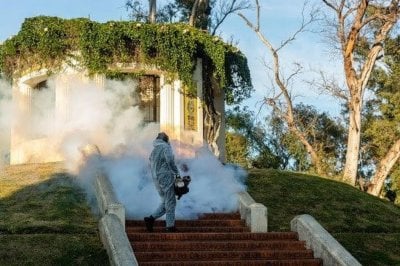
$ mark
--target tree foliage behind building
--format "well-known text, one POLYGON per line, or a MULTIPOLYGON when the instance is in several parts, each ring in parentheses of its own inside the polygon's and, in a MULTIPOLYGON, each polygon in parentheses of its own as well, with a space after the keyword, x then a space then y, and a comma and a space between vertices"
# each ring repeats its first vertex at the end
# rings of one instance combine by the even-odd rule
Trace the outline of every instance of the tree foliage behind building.
MULTIPOLYGON (((374 70, 369 86, 375 96, 367 102, 364 114, 363 133, 363 142, 364 146, 362 150, 364 165, 372 171, 366 173, 365 178, 372 178, 376 167, 388 152, 393 144, 400 139, 400 69, 400 35, 387 40, 385 45, 384 54, 381 64, 374 70)), ((394 182, 393 185, 394 189, 400 188, 400 164, 398 162, 390 169, 389 174, 394 182)))
POLYGON ((83 67, 87 68, 91 74, 112 72, 112 67, 117 63, 141 63, 154 66, 182 80, 186 86, 193 87, 192 76, 196 62, 196 58, 203 58, 205 63, 209 63, 210 77, 215 90, 221 89, 225 91, 229 103, 249 97, 252 90, 252 84, 246 58, 238 49, 225 43, 219 38, 185 24, 176 23, 170 24, 152 24, 129 21, 112 21, 105 23, 98 23, 85 18, 73 19, 63 19, 56 17, 40 16, 26 19, 22 25, 20 32, 3 43, 0 52, 0 70, 9 78, 18 77, 32 70, 44 68, 54 71, 59 70, 63 63, 77 61, 83 67))

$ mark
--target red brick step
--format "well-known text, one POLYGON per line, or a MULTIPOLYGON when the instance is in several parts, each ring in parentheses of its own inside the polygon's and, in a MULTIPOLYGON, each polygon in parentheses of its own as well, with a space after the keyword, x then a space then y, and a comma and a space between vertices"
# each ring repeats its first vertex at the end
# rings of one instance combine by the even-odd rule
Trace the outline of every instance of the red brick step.
POLYGON ((180 241, 156 242, 158 241, 135 242, 133 245, 135 251, 146 251, 150 250, 169 251, 184 250, 188 251, 215 250, 241 250, 245 249, 250 250, 259 249, 264 248, 262 249, 274 250, 278 249, 285 250, 300 250, 305 249, 305 242, 303 241, 290 240, 276 241, 249 241, 245 240, 237 241, 213 241, 180 241))
POLYGON ((216 220, 227 220, 225 219, 232 220, 240 220, 241 218, 240 214, 238 213, 207 213, 200 215, 198 218, 198 220, 216 220))
POLYGON ((216 240, 220 241, 223 240, 227 241, 242 240, 277 240, 292 239, 297 240, 297 233, 293 232, 281 232, 259 233, 242 232, 238 233, 237 232, 231 233, 195 233, 191 232, 185 233, 150 233, 128 233, 128 238, 132 241, 162 241, 173 240, 177 241, 194 240, 216 240))
MULTIPOLYGON (((175 223, 176 227, 200 227, 198 226, 205 227, 215 226, 222 227, 220 226, 228 227, 226 226, 232 227, 230 226, 241 227, 245 227, 245 225, 244 221, 240 220, 227 219, 225 220, 215 220, 211 219, 211 220, 204 219, 202 220, 177 220, 175 223)), ((126 227, 145 227, 144 221, 142 220, 130 220, 126 221, 126 227)), ((165 226, 165 221, 161 220, 156 220, 154 224, 155 227, 165 226)))
POLYGON ((210 261, 175 261, 153 262, 143 262, 139 264, 141 265, 176 266, 209 266, 207 265, 214 266, 321 266, 322 264, 321 259, 291 259, 289 260, 232 260, 210 261))
POLYGON ((238 250, 236 251, 179 251, 163 252, 165 251, 157 252, 135 252, 135 255, 138 261, 166 261, 170 260, 191 261, 216 260, 237 259, 288 259, 309 258, 313 258, 313 252, 310 250, 243 250, 238 250))
POLYGON ((294 232, 283 232, 251 233, 238 213, 213 213, 201 215, 198 220, 176 220, 177 233, 165 233, 165 221, 156 221, 154 231, 150 233, 145 230, 144 220, 132 221, 126 221, 126 231, 139 265, 222 265, 264 265, 297 266, 322 266, 322 260, 313 258, 313 252, 305 247, 305 241, 298 241, 298 234, 294 232))
MULTIPOLYGON (((186 232, 222 232, 226 233, 233 232, 247 232, 251 231, 247 228, 243 227, 210 227, 195 226, 191 227, 179 227, 179 233, 186 232)), ((129 227, 127 228, 127 232, 128 234, 133 233, 138 233, 143 232, 141 233, 147 232, 145 227, 144 226, 142 227, 129 227)), ((165 232, 165 226, 158 226, 153 228, 154 233, 155 232, 161 232, 159 233, 165 232)))

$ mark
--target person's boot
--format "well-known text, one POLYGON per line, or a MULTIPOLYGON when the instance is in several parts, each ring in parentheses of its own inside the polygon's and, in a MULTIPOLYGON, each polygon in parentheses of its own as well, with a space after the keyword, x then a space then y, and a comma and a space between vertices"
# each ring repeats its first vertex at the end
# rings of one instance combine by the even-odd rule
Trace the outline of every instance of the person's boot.
POLYGON ((166 232, 168 233, 173 232, 177 232, 177 230, 175 226, 171 226, 173 227, 166 227, 166 232))
POLYGON ((153 228, 155 220, 156 219, 152 216, 148 216, 150 217, 144 217, 144 221, 146 226, 146 228, 148 232, 153 232, 153 228))

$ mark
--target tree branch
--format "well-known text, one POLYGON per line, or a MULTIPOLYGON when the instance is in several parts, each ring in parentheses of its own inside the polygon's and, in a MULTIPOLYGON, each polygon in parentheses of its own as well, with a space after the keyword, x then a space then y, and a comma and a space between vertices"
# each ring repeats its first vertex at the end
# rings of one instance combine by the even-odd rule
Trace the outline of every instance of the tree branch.
POLYGON ((307 27, 311 24, 317 20, 317 16, 315 15, 319 12, 318 11, 314 9, 310 12, 310 16, 308 20, 306 22, 305 17, 305 15, 304 14, 307 3, 308 2, 305 2, 302 8, 302 12, 301 13, 302 17, 302 21, 299 27, 289 38, 282 42, 281 41, 281 45, 277 48, 276 47, 276 51, 278 51, 280 50, 288 44, 295 40, 298 34, 305 32, 307 27))
MULTIPOLYGON (((293 100, 288 90, 287 85, 282 80, 280 72, 280 65, 278 51, 294 40, 299 33, 304 31, 309 24, 315 20, 312 14, 309 21, 304 21, 304 6, 303 9, 302 15, 303 20, 301 25, 297 31, 292 36, 282 43, 278 49, 275 49, 268 39, 264 35, 260 30, 260 5, 258 0, 255 0, 256 4, 256 23, 254 24, 246 17, 241 13, 237 13, 255 33, 270 52, 273 60, 273 68, 274 80, 281 92, 273 98, 264 98, 265 103, 271 106, 275 112, 277 112, 285 121, 289 129, 302 143, 311 157, 314 165, 319 173, 321 173, 321 160, 313 147, 309 142, 304 132, 299 129, 294 113, 293 100), (282 94, 286 104, 285 108, 286 110, 281 109, 277 104, 277 102, 282 94)), ((294 76, 298 74, 301 68, 297 68, 289 77, 286 82, 290 81, 294 76)))
POLYGON ((335 6, 334 5, 334 4, 326 0, 322 0, 323 2, 324 3, 329 7, 335 11, 337 14, 339 11, 338 12, 339 8, 335 6))
POLYGON ((198 5, 199 7, 200 0, 195 0, 194 4, 193 5, 189 19, 189 23, 188 24, 193 27, 195 24, 196 16, 198 9, 198 5))
POLYGON ((215 20, 216 20, 211 31, 211 35, 215 35, 217 30, 219 27, 230 14, 243 10, 248 9, 251 7, 249 3, 248 2, 243 0, 239 2, 237 1, 239 0, 231 0, 230 5, 229 2, 223 1, 220 2, 219 12, 216 16, 215 20))

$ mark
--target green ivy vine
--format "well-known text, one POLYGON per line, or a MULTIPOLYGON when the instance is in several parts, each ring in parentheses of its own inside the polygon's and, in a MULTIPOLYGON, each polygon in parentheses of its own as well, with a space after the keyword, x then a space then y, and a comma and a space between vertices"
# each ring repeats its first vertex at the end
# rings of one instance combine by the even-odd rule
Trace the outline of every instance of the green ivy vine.
POLYGON ((196 58, 203 58, 210 66, 206 68, 213 71, 204 75, 217 82, 212 82, 214 89, 225 89, 227 104, 237 103, 248 97, 253 89, 246 57, 234 47, 225 43, 215 36, 211 36, 206 32, 187 25, 178 23, 170 24, 151 24, 128 21, 112 21, 105 23, 98 23, 85 18, 71 19, 64 19, 56 17, 39 16, 25 19, 18 34, 5 41, 0 47, 0 70, 7 78, 16 78, 34 69, 47 68, 56 71, 61 67, 62 63, 73 59, 88 69, 90 73, 110 74, 110 67, 115 63, 123 63, 138 62, 156 66, 160 69, 178 76, 190 89, 192 85, 192 74, 195 68, 196 58))

